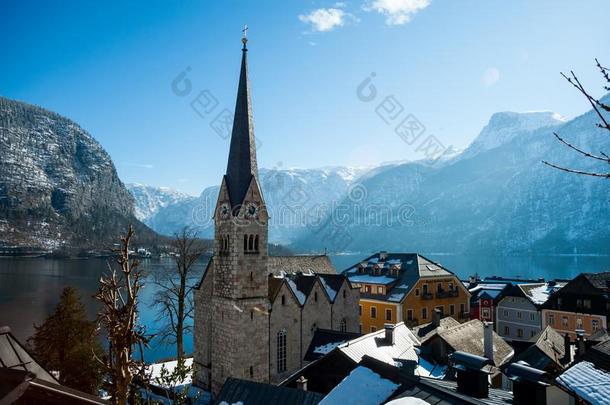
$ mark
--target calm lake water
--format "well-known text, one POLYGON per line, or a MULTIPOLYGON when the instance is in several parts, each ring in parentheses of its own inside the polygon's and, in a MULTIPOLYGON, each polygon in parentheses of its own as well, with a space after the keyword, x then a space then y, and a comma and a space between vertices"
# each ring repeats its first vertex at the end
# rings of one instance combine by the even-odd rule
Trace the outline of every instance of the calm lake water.
MULTIPOLYGON (((99 277, 108 267, 105 259, 55 259, 33 258, 0 258, 0 326, 8 325, 22 342, 33 333, 33 323, 40 324, 55 308, 61 290, 66 286, 75 286, 80 292, 92 320, 98 307, 92 297, 97 290, 99 277)), ((495 276, 530 278, 571 278, 582 272, 598 272, 610 269, 610 256, 555 256, 533 257, 516 256, 496 257, 457 255, 427 254, 426 256, 440 263, 462 278, 477 273, 481 276, 495 276)), ((150 305, 156 290, 150 282, 144 288, 140 307, 141 319, 147 327, 152 334, 158 326, 155 310, 150 305)), ((155 342, 145 351, 145 359, 149 362, 176 355, 174 347, 155 342)), ((144 260, 141 266, 150 274, 169 271, 173 265, 171 258, 170 259, 144 260)), ((331 256, 334 263, 338 270, 343 270, 367 256, 366 254, 348 254, 331 256)), ((192 349, 192 337, 186 339, 185 350, 190 353, 192 349)), ((198 271, 202 273, 208 258, 197 264, 198 271)))

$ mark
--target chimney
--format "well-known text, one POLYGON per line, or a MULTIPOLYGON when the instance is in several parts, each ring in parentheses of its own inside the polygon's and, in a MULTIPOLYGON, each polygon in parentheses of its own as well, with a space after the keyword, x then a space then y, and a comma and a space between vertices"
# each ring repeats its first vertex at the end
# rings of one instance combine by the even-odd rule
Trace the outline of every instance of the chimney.
POLYGON ((513 396, 513 404, 518 405, 527 405, 531 404, 538 405, 546 405, 551 398, 547 396, 547 390, 552 387, 552 379, 545 371, 530 367, 526 362, 520 361, 519 362, 510 364, 505 371, 506 376, 513 382, 512 386, 513 396))
POLYGON ((433 310, 432 317, 432 323, 435 328, 438 328, 440 325, 441 316, 441 312, 440 309, 436 308, 433 310))
POLYGON ((385 261, 387 259, 387 255, 388 255, 387 251, 381 251, 379 254, 379 260, 381 261, 385 261))
POLYGON ((395 325, 390 323, 385 323, 387 324, 384 324, 385 333, 385 337, 386 343, 390 345, 394 345, 395 341, 394 331, 395 329, 395 325))
POLYGON ((562 364, 566 365, 571 363, 572 362, 571 353, 571 342, 570 337, 568 333, 565 333, 563 337, 564 341, 564 355, 562 359, 561 360, 562 364))
POLYGON ((297 389, 304 391, 307 391, 307 384, 308 380, 306 379, 304 375, 301 375, 296 381, 297 389))
POLYGON ((489 373, 486 368, 494 364, 489 359, 468 353, 458 351, 453 353, 449 356, 451 365, 457 372, 457 391, 463 394, 477 398, 487 398, 489 394, 489 373))
POLYGON ((484 357, 494 362, 493 355, 493 324, 490 322, 483 322, 484 334, 484 357))

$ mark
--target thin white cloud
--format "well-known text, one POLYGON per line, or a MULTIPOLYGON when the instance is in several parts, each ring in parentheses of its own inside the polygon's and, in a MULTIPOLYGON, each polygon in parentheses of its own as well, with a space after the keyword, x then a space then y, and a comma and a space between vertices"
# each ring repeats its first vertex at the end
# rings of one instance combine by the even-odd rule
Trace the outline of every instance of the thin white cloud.
POLYGON ((481 78, 482 83, 486 86, 490 87, 496 84, 500 79, 500 72, 498 68, 494 67, 490 67, 484 72, 481 78))
POLYGON ((364 11, 375 11, 386 16, 386 24, 391 25, 401 25, 407 23, 411 20, 413 15, 429 6, 432 0, 370 0, 364 7, 364 11))
POLYGON ((310 24, 313 31, 322 32, 330 31, 345 24, 345 19, 347 15, 344 11, 338 8, 321 8, 312 11, 308 14, 303 14, 298 16, 299 20, 306 24, 310 24))
POLYGON ((149 169, 153 169, 154 167, 155 166, 151 164, 147 164, 128 162, 124 162, 126 163, 122 163, 126 166, 140 168, 149 169))

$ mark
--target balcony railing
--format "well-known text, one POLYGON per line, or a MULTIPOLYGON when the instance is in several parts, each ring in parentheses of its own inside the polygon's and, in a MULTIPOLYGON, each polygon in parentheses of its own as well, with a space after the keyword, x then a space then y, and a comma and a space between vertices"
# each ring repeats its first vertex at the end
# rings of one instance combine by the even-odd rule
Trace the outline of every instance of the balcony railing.
POLYGON ((436 298, 443 298, 458 297, 459 295, 459 291, 457 290, 450 290, 448 291, 440 291, 436 293, 436 298))
POLYGON ((433 294, 429 293, 423 293, 422 295, 422 299, 425 300, 432 300, 434 298, 433 294))

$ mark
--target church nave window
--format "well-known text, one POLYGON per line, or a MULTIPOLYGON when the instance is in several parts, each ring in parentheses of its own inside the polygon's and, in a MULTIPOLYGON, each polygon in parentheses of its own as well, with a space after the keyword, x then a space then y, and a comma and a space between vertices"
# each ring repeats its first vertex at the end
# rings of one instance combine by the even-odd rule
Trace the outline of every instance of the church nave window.
POLYGON ((346 320, 347 319, 343 318, 340 323, 340 331, 342 332, 346 332, 347 330, 347 325, 346 320))
POLYGON ((277 372, 282 373, 287 370, 286 363, 286 346, 287 342, 286 337, 287 333, 285 329, 281 329, 277 334, 277 372))

